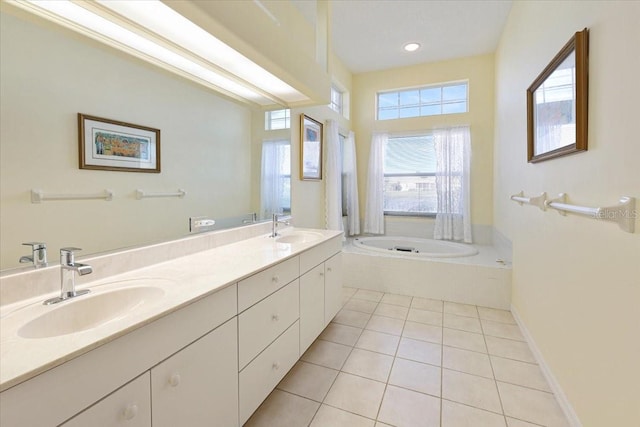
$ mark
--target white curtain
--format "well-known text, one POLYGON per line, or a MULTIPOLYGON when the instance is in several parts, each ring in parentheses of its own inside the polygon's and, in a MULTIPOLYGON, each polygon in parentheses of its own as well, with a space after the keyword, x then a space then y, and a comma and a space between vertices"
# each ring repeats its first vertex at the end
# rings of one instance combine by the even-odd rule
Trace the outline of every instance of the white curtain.
POLYGON ((353 132, 350 132, 348 136, 344 141, 343 152, 343 188, 344 192, 343 199, 346 210, 347 218, 347 234, 351 236, 360 234, 360 224, 357 179, 357 167, 355 145, 355 137, 353 132))
POLYGON ((335 120, 326 120, 326 135, 325 139, 326 149, 326 159, 325 172, 326 176, 325 191, 325 220, 327 229, 336 230, 343 230, 342 213, 342 189, 341 185, 342 163, 338 125, 335 120))
POLYGON ((261 218, 270 218, 273 213, 282 213, 286 200, 286 192, 289 186, 287 185, 290 178, 290 142, 286 140, 277 140, 273 141, 263 141, 262 149, 261 190, 261 218))
POLYGON ((374 234, 384 234, 384 148, 385 144, 388 140, 388 134, 384 133, 374 133, 372 140, 370 151, 367 185, 367 196, 364 223, 364 232, 374 234))
POLYGON ((437 212, 434 233, 434 239, 456 240, 471 243, 472 239, 470 216, 470 159, 471 155, 470 140, 470 126, 461 126, 451 128, 434 130, 436 159, 437 212))

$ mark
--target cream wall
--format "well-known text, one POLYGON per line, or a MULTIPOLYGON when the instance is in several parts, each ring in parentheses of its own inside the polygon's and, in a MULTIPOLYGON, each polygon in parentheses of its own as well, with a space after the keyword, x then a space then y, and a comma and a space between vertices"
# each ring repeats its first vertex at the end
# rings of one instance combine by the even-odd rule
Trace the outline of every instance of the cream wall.
POLYGON ((63 29, 35 18, 22 19, 3 12, 1 16, 1 80, 0 175, 1 203, 2 269, 16 264, 19 257, 30 252, 21 242, 44 241, 48 244, 50 261, 57 261, 57 249, 64 246, 81 246, 84 254, 181 236, 188 234, 188 216, 205 215, 221 218, 250 212, 251 164, 251 111, 246 107, 227 100, 210 91, 63 29), (162 172, 158 174, 80 170, 78 166, 77 112, 161 129, 162 172), (69 201, 30 203, 30 189, 40 189, 49 193, 96 193, 106 188, 115 191, 114 201, 69 201), (134 199, 134 191, 138 188, 149 191, 175 191, 180 187, 189 193, 184 199, 134 199))
MULTIPOLYGON (((421 131, 428 131, 437 127, 467 124, 471 126, 472 153, 471 176, 471 209, 472 223, 478 225, 492 225, 493 132, 494 74, 494 55, 479 56, 360 74, 353 76, 352 118, 356 139, 360 204, 360 211, 363 216, 366 197, 366 183, 371 139, 373 131, 386 131, 391 134, 421 131), (469 113, 379 121, 376 121, 376 93, 385 90, 414 87, 467 79, 469 83, 469 113)), ((395 221, 415 221, 415 219, 405 219, 399 218, 395 221)), ((432 222, 431 218, 417 221, 432 222)))
POLYGON ((559 1, 553 2, 519 1, 514 3, 496 55, 496 103, 494 177, 494 226, 513 241, 513 303, 584 427, 640 426, 640 259, 640 225, 636 219, 636 234, 624 233, 616 225, 578 216, 563 216, 510 202, 509 196, 521 190, 534 196, 545 190, 550 196, 566 191, 571 201, 588 206, 614 205, 620 195, 640 197, 640 146, 637 127, 640 67, 639 2, 559 1), (590 28, 589 103, 589 148, 587 152, 535 164, 526 162, 526 103, 525 90, 572 35, 585 27, 590 28))

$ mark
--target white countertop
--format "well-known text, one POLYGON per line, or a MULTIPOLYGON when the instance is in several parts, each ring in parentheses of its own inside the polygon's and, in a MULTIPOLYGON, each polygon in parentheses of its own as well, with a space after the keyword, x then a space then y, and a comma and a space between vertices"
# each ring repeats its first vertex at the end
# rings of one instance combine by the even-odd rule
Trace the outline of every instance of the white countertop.
MULTIPOLYGON (((235 283, 242 279, 340 235, 339 231, 315 229, 311 231, 322 234, 322 239, 312 242, 290 243, 280 243, 264 235, 237 242, 93 282, 83 285, 78 289, 89 288, 92 292, 77 299, 86 298, 131 284, 135 286, 141 278, 165 291, 164 296, 141 305, 122 318, 117 318, 97 327, 70 334, 46 338, 22 338, 17 331, 29 320, 48 311, 57 309, 61 304, 42 306, 42 300, 58 295, 54 294, 22 301, 2 307, 0 314, 0 392, 87 352, 183 307, 199 299, 235 283)), ((290 232, 303 229, 289 229, 282 233, 290 232)))

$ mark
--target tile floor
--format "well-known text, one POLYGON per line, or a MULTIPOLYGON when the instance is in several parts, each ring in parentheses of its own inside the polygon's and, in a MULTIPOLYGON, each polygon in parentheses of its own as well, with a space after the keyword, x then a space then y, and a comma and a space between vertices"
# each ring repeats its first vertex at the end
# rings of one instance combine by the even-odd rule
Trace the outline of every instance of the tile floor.
POLYGON ((423 426, 428 427, 552 427, 569 425, 510 312, 481 307, 344 287, 343 308, 246 424, 246 426, 295 427, 423 426))

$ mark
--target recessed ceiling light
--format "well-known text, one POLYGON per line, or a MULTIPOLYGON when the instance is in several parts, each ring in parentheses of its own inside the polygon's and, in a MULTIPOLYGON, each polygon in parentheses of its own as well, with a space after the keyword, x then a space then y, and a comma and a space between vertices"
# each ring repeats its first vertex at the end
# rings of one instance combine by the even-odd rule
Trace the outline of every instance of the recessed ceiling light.
POLYGON ((403 49, 408 52, 413 52, 419 49, 421 45, 418 43, 412 42, 404 45, 403 49))

